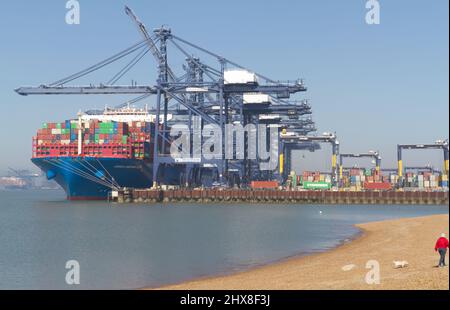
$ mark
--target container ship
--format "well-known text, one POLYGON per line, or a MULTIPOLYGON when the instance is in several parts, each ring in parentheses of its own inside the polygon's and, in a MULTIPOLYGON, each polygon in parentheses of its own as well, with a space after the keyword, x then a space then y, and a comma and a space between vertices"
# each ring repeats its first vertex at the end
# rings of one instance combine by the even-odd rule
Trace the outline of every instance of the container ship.
MULTIPOLYGON (((153 156, 153 142, 152 135, 155 124, 154 116, 148 113, 146 109, 127 108, 106 110, 98 114, 79 114, 77 119, 73 119, 58 123, 44 123, 33 138, 32 145, 32 162, 44 172, 48 180, 55 180, 65 191, 69 200, 103 200, 107 199, 112 190, 125 187, 140 188, 148 188, 152 186, 153 168, 152 160, 153 156)), ((174 166, 164 168, 163 180, 168 184, 177 184, 180 180, 180 169, 174 166)))

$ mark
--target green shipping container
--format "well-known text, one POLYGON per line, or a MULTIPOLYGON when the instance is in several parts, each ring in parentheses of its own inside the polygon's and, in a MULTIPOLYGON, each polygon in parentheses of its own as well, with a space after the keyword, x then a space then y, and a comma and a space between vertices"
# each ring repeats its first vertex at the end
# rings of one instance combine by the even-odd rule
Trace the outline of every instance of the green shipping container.
POLYGON ((57 129, 61 129, 61 123, 57 123, 56 126, 57 129))
POLYGON ((43 123, 42 125, 42 129, 47 129, 48 128, 48 124, 47 123, 43 123))
POLYGON ((103 134, 114 134, 114 130, 111 128, 100 128, 100 133, 103 134))
POLYGON ((331 183, 325 182, 304 182, 303 185, 304 189, 330 189, 331 187, 331 183))
POLYGON ((122 143, 125 144, 127 143, 128 137, 129 136, 122 136, 122 143))

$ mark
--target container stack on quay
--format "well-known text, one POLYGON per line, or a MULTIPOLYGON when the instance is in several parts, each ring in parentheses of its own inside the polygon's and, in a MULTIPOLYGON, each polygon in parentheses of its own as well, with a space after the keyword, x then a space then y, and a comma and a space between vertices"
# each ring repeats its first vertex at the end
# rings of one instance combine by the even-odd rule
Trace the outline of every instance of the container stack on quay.
POLYGON ((448 176, 446 175, 441 175, 441 177, 440 186, 444 188, 448 188, 449 186, 448 180, 448 176))
POLYGON ((390 174, 388 177, 390 183, 393 184, 398 184, 400 179, 398 175, 396 174, 390 174))
POLYGON ((288 187, 295 190, 301 189, 314 190, 318 190, 331 189, 332 184, 331 179, 331 174, 325 173, 308 171, 304 171, 301 175, 296 175, 295 171, 291 171, 288 180, 288 187))
MULTIPOLYGON (((352 191, 359 191, 364 189, 369 190, 389 190, 395 188, 399 185, 401 179, 395 172, 388 175, 382 175, 375 169, 355 169, 357 168, 349 170, 348 175, 344 175, 340 182, 340 188, 344 189, 348 189, 352 191)), ((448 176, 439 173, 423 172, 417 173, 406 173, 403 179, 403 182, 400 187, 407 189, 418 189, 420 190, 446 188, 448 187, 448 176)))
MULTIPOLYGON (((388 176, 383 176, 375 169, 368 169, 352 168, 343 175, 339 183, 339 187, 341 190, 348 191, 375 190, 389 190, 393 187, 388 176)), ((331 174, 327 173, 305 171, 303 174, 294 178, 295 172, 291 173, 291 187, 296 188, 324 190, 329 190, 332 186, 331 174), (296 183, 292 181, 296 179, 296 183)))
POLYGON ((340 181, 340 187, 352 191, 360 191, 364 189, 371 190, 387 190, 392 188, 392 184, 388 176, 382 176, 378 170, 374 169, 367 169, 353 168, 346 172, 340 181))
POLYGON ((327 174, 319 172, 304 171, 302 175, 301 176, 297 176, 297 185, 300 186, 305 189, 330 189, 331 187, 331 174, 327 174))
MULTIPOLYGON (((353 168, 345 172, 339 182, 339 191, 365 191, 363 190, 375 191, 392 190, 398 188, 400 179, 398 175, 394 173, 387 175, 382 175, 377 169, 367 169, 353 168)), ((293 190, 330 190, 332 186, 331 174, 318 172, 306 171, 299 175, 293 170, 287 179, 286 187, 293 190)), ((439 173, 421 172, 419 173, 407 173, 404 178, 404 182, 399 187, 406 190, 436 190, 448 188, 448 176, 439 173)))
POLYGON ((151 157, 151 131, 153 127, 152 123, 146 122, 128 122, 102 121, 95 119, 93 120, 84 120, 80 122, 77 120, 67 120, 61 123, 44 123, 33 139, 33 157, 62 156, 78 156, 101 157, 130 158, 146 159, 151 157), (79 145, 79 138, 81 138, 81 145, 79 145), (81 131, 79 127, 81 123, 81 131))
POLYGON ((447 175, 437 173, 427 172, 420 172, 418 173, 406 173, 405 178, 404 187, 407 188, 430 189, 436 189, 440 187, 445 188, 443 187, 448 187, 448 179, 447 175))

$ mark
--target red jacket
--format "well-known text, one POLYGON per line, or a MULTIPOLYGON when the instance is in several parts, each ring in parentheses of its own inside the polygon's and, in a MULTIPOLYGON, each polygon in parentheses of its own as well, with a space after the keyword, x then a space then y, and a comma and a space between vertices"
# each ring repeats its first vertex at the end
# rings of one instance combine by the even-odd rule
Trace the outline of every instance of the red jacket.
POLYGON ((440 237, 437 241, 435 246, 435 250, 442 248, 448 248, 449 244, 448 238, 447 240, 445 237, 440 237))

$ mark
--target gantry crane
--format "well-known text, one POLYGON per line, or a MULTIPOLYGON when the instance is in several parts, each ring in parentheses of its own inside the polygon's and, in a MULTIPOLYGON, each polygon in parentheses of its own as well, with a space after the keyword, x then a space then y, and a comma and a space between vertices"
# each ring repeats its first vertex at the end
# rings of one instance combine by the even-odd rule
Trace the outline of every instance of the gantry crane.
POLYGON ((400 181, 403 177, 404 167, 403 169, 402 151, 404 150, 435 149, 442 150, 444 157, 443 174, 448 176, 449 172, 449 145, 448 140, 438 140, 433 144, 400 144, 397 146, 398 162, 398 174, 400 181))
POLYGON ((437 169, 431 165, 426 165, 428 166, 406 166, 404 169, 406 173, 409 171, 426 171, 432 173, 441 173, 442 171, 438 169, 437 169))
MULTIPOLYGON (((177 36, 172 33, 171 29, 164 27, 159 28, 150 33, 130 8, 125 7, 125 12, 132 20, 139 30, 143 40, 120 52, 96 64, 60 80, 36 87, 21 87, 15 90, 19 95, 72 95, 115 94, 140 95, 134 102, 154 95, 156 102, 151 111, 155 113, 155 120, 160 121, 161 126, 154 126, 153 174, 154 186, 159 185, 164 167, 168 165, 183 165, 186 169, 186 178, 189 179, 194 170, 206 165, 217 168, 220 182, 224 184, 228 182, 232 171, 238 171, 239 177, 247 182, 253 177, 252 160, 246 158, 242 160, 230 160, 225 158, 225 125, 230 122, 238 123, 244 126, 250 122, 259 121, 262 114, 280 115, 279 124, 272 124, 282 131, 284 121, 289 129, 304 134, 315 130, 312 120, 301 122, 304 115, 311 114, 310 107, 305 101, 289 101, 291 96, 307 90, 302 80, 288 81, 276 81, 258 73, 253 73, 257 79, 251 83, 226 83, 224 75, 230 67, 248 72, 252 71, 232 61, 177 36), (193 155, 181 162, 168 154, 169 112, 178 120, 182 121, 191 127, 196 116, 201 118, 201 129, 210 124, 218 125, 222 130, 222 159, 201 159, 200 163, 193 155), (140 85, 135 81, 130 85, 116 85, 122 77, 142 59, 150 51, 157 63, 157 77, 155 85, 140 85), (106 83, 72 86, 67 84, 128 56, 135 54, 134 58, 106 83), (177 76, 169 63, 168 50, 170 46, 185 57, 184 75, 177 76), (244 94, 265 94, 271 98, 271 103, 263 105, 243 103, 244 94), (213 63, 207 64, 201 61, 197 54, 203 54, 213 59, 213 63)), ((334 155, 333 163, 337 162, 334 155)))
POLYGON ((375 168, 377 172, 380 172, 381 162, 381 157, 378 151, 370 151, 367 153, 354 153, 356 154, 348 153, 341 153, 339 159, 339 176, 341 180, 343 177, 343 172, 344 168, 343 163, 344 158, 372 158, 375 164, 375 168))
MULTIPOLYGON (((339 146, 340 144, 335 133, 326 133, 326 132, 321 135, 313 136, 306 136, 295 134, 291 134, 286 130, 281 136, 280 159, 280 175, 286 176, 285 168, 285 153, 288 157, 288 161, 291 161, 292 154, 292 150, 300 149, 304 149, 303 143, 326 143, 331 144, 332 148, 332 154, 331 163, 332 169, 331 173, 333 186, 338 186, 337 163, 337 157, 339 154, 339 146)), ((316 146, 313 144, 312 147, 316 146)))

